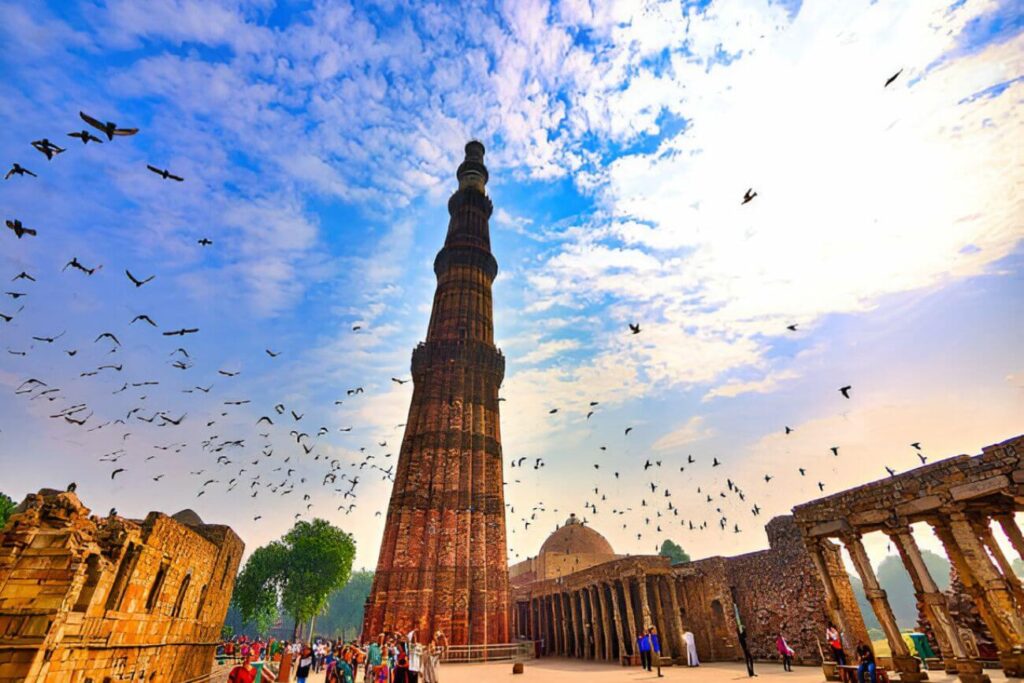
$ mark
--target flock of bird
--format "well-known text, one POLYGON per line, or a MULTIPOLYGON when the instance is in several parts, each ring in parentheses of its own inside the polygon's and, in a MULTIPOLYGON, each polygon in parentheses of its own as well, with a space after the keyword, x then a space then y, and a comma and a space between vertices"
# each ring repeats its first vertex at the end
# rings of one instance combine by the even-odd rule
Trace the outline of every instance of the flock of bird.
MULTIPOLYGON (((151 315, 140 311, 118 329, 99 330, 80 338, 68 338, 66 331, 31 335, 7 349, 7 355, 21 358, 61 342, 63 355, 79 363, 70 377, 26 377, 13 392, 25 400, 47 406, 48 417, 78 431, 113 433, 117 447, 96 457, 109 467, 111 480, 142 470, 158 484, 176 465, 173 455, 197 451, 206 457, 206 466, 189 472, 196 482, 196 498, 215 492, 245 492, 250 499, 272 496, 290 502, 295 519, 313 512, 316 490, 325 490, 338 497, 336 511, 348 515, 357 510, 357 486, 371 476, 394 482, 395 465, 387 437, 376 437, 349 460, 324 454, 331 435, 352 433, 353 427, 307 426, 305 410, 278 401, 255 420, 249 412, 253 400, 233 394, 231 382, 241 371, 220 368, 214 373, 197 376, 197 359, 185 342, 201 331, 196 325, 161 328, 151 315), (121 357, 127 355, 122 339, 136 339, 146 329, 158 330, 163 338, 178 340, 162 350, 162 362, 183 374, 172 392, 188 395, 186 408, 171 409, 176 402, 161 392, 167 385, 121 357), (112 393, 132 403, 120 414, 99 415, 75 390, 92 377, 117 377, 112 393), (146 439, 159 442, 136 450, 131 444, 146 439), (289 443, 287 451, 273 446, 279 440, 289 443), (218 402, 200 411, 201 400, 218 402), (85 362, 98 356, 103 362, 85 362)), ((698 485, 685 493, 687 514, 681 514, 684 493, 668 488, 669 474, 690 472, 690 483, 701 459, 690 455, 678 462, 632 456, 614 457, 602 443, 592 464, 597 479, 583 505, 586 524, 603 512, 620 521, 623 529, 633 529, 637 540, 671 538, 680 532, 742 532, 738 513, 758 518, 762 510, 733 475, 719 485, 698 485), (640 473, 648 480, 639 496, 607 490, 624 473, 640 473)), ((15 284, 3 294, 0 323, 13 330, 40 275, 21 271, 8 280, 15 284)), ((138 134, 138 128, 122 126, 79 113, 90 129, 67 133, 84 144, 102 144, 138 134)), ((513 522, 517 507, 507 502, 511 533, 560 519, 558 509, 537 501, 513 522)), ((530 488, 537 482, 523 481, 520 471, 544 469, 545 459, 520 457, 508 460, 510 479, 505 486, 530 488)), ((56 277, 94 277, 104 264, 84 263, 72 254, 56 277)), ((24 225, 20 218, 4 219, 14 239, 45 239, 45 230, 24 225)), ((68 150, 43 137, 30 143, 50 163, 68 150)), ((154 275, 140 276, 127 267, 123 271, 131 291, 157 286, 154 275)), ((4 180, 39 178, 38 173, 14 162, 4 180)), ((186 178, 149 163, 145 168, 162 180, 183 183, 186 178)), ((594 399, 582 408, 588 425, 602 406, 594 399)), ((345 400, 358 400, 365 392, 363 385, 346 389, 345 400)), ((836 388, 843 401, 853 399, 852 384, 836 388)), ((750 187, 740 202, 746 206, 759 195, 750 187)), ((266 348, 264 362, 272 363, 282 352, 266 348)), ((702 459, 713 469, 725 465, 718 456, 702 459)), ((373 516, 382 516, 384 497, 376 497, 373 516)), ((822 452, 840 458, 840 445, 828 445, 822 452)), ((641 335, 641 322, 628 323, 629 335, 641 335)), ((214 242, 205 236, 197 241, 199 249, 211 247, 214 242)), ((911 444, 922 464, 927 460, 917 442, 911 444)), ((756 476, 768 485, 776 475, 768 472, 756 476)), ((635 428, 626 425, 621 439, 628 440, 635 428)), ((800 477, 806 477, 813 467, 796 467, 800 477)), ((392 377, 390 381, 401 386, 412 380, 392 377)), ((511 559, 522 557, 510 542, 511 559)), ((826 492, 825 481, 817 480, 818 492, 826 492)), ((359 333, 364 325, 354 324, 351 332, 359 333)), ((552 406, 547 413, 556 415, 561 408, 552 406)), ((782 426, 787 436, 796 430, 782 426)), ((796 322, 785 329, 797 332, 796 322)), ((152 340, 142 347, 150 351, 152 340)))
MULTIPOLYGON (((186 342, 201 331, 198 326, 161 327, 150 313, 138 312, 120 328, 100 330, 75 338, 64 330, 55 333, 27 334, 17 341, 18 319, 32 300, 32 285, 45 275, 21 271, 8 279, 13 284, 0 301, 0 331, 7 339, 6 355, 17 358, 46 353, 60 341, 61 354, 76 366, 60 377, 26 376, 14 389, 15 396, 44 407, 49 418, 73 430, 109 434, 116 447, 95 457, 98 463, 108 465, 111 482, 143 471, 155 483, 180 466, 173 456, 194 451, 204 454, 207 466, 188 472, 195 479, 197 499, 217 490, 245 492, 250 499, 273 496, 292 502, 295 519, 313 513, 315 489, 327 489, 340 500, 335 512, 351 514, 357 509, 358 486, 370 476, 393 481, 394 469, 386 439, 358 448, 357 458, 331 457, 323 451, 332 428, 306 425, 305 412, 279 401, 253 422, 238 424, 251 416, 244 410, 255 401, 233 394, 230 382, 242 372, 237 369, 218 368, 215 375, 197 376, 198 358, 186 342), (168 382, 155 379, 147 369, 159 356, 142 364, 120 359, 141 352, 150 353, 155 342, 142 336, 147 328, 174 342, 163 350, 162 362, 183 375, 171 391, 183 395, 185 406, 175 411, 169 405, 180 403, 162 391, 168 382), (80 395, 100 391, 98 386, 84 386, 83 381, 116 376, 111 394, 128 403, 123 413, 100 415, 108 406, 94 408, 80 395), (291 445, 284 453, 273 444, 283 440, 291 445), (11 309, 3 299, 17 306, 11 309)), ((139 129, 101 121, 81 111, 80 118, 109 141, 138 134, 139 129)), ((103 264, 84 263, 73 255, 56 276, 92 277, 103 270, 103 264)), ((46 233, 13 217, 4 219, 14 238, 46 239, 46 233)), ((47 138, 32 141, 31 146, 51 161, 68 151, 47 138)), ((157 286, 154 275, 139 276, 131 268, 123 269, 131 291, 157 286)), ((39 173, 14 162, 4 180, 39 178, 39 173)), ((104 140, 88 129, 67 134, 85 143, 104 144, 104 140)), ((185 178, 147 163, 146 169, 163 179, 183 183, 185 178)), ((283 352, 266 348, 264 353, 271 363, 283 352)), ((204 237, 196 241, 199 248, 211 247, 214 240, 204 237)), ((361 386, 346 391, 349 398, 365 394, 361 386)), ((259 500, 250 500, 255 513, 264 504, 259 500)), ((56 372, 59 364, 51 357, 46 364, 56 372)), ((334 430, 339 433, 353 432, 352 425, 334 430)), ((262 519, 264 514, 254 514, 253 523, 262 519)))

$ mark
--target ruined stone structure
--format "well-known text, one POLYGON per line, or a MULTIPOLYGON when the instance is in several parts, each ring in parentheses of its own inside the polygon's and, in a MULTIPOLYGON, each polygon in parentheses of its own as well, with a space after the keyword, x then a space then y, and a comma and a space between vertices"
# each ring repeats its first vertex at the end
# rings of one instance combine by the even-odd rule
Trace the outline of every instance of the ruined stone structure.
POLYGON ((445 243, 434 262, 437 285, 426 340, 412 352, 413 395, 391 495, 376 573, 364 613, 363 636, 369 640, 385 630, 418 628, 424 639, 439 628, 453 645, 509 642, 508 576, 498 391, 504 376, 504 358, 493 342, 492 285, 498 265, 491 253, 488 221, 493 209, 484 189, 488 179, 483 144, 473 141, 465 146, 465 159, 456 172, 459 188, 448 201, 450 220, 445 243))
MULTIPOLYGON (((513 566, 514 633, 520 637, 544 641, 547 654, 613 661, 636 656, 634 642, 640 630, 653 624, 660 631, 663 657, 686 663, 684 632, 692 631, 700 659, 708 661, 741 659, 738 635, 740 624, 747 629, 750 651, 759 659, 777 658, 775 635, 782 631, 796 652, 797 662, 821 662, 818 644, 826 628, 826 595, 792 516, 774 518, 766 527, 771 549, 733 557, 713 557, 671 566, 667 558, 656 556, 615 556, 606 540, 595 531, 581 526, 574 516, 546 541, 539 556, 513 566), (548 565, 545 550, 557 552, 552 572, 538 569, 548 565), (595 562, 597 551, 605 554, 605 562, 595 562)), ((856 611, 855 598, 837 548, 831 547, 822 554, 838 597, 848 607, 856 611)), ((862 621, 858 632, 867 638, 862 621)))
POLYGON ((172 517, 153 511, 142 521, 115 516, 92 517, 74 493, 45 490, 29 495, 11 517, 0 535, 0 683, 112 683, 118 681, 181 682, 209 673, 244 546, 230 527, 204 524, 193 511, 184 511, 172 517))
POLYGON ((903 682, 926 679, 901 637, 895 618, 864 549, 862 535, 876 530, 887 535, 899 552, 937 642, 947 670, 968 683, 988 681, 977 658, 977 648, 955 626, 946 595, 939 591, 922 558, 911 525, 924 522, 940 540, 968 596, 973 600, 997 648, 1000 661, 1008 676, 1024 676, 1024 590, 1008 559, 993 538, 992 523, 998 523, 1018 555, 1024 558, 1024 537, 1013 516, 1024 508, 1024 435, 987 447, 977 456, 960 455, 796 507, 793 512, 828 593, 828 610, 834 620, 848 628, 855 611, 838 598, 825 568, 824 556, 832 551, 831 539, 837 539, 846 547, 864 584, 866 594, 891 646, 893 663, 903 682))

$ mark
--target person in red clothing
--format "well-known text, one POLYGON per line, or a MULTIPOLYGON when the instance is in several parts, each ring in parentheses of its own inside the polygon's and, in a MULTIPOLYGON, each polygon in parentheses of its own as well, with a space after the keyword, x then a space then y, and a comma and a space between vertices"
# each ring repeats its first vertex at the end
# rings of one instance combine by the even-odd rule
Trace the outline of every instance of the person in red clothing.
POLYGON ((257 669, 251 665, 251 658, 245 657, 240 665, 233 668, 229 674, 228 679, 228 683, 253 683, 256 679, 257 669))

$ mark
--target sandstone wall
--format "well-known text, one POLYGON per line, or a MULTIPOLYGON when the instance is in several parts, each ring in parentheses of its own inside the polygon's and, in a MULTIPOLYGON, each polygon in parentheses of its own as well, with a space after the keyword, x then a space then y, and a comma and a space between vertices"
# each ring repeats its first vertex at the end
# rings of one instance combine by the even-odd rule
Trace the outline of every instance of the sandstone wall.
POLYGON ((150 681, 181 681, 209 672, 244 547, 242 541, 227 527, 203 524, 193 513, 181 513, 178 520, 154 511, 141 521, 90 516, 75 494, 45 490, 27 497, 0 535, 0 683, 20 681, 64 683, 141 680, 150 681))

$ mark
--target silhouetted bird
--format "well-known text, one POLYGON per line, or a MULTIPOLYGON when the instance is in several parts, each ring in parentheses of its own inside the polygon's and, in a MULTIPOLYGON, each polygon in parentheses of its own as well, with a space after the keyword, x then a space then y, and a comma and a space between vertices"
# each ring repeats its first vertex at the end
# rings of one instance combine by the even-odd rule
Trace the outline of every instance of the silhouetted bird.
POLYGON ((888 78, 885 82, 883 88, 887 87, 895 81, 899 77, 903 70, 901 67, 897 72, 888 78))
POLYGON ((10 179, 13 175, 17 175, 21 176, 28 175, 33 177, 37 177, 36 174, 21 166, 17 163, 13 163, 12 167, 6 174, 4 178, 6 180, 10 179))
POLYGON ((45 138, 31 142, 32 146, 47 157, 49 161, 55 156, 67 150, 58 146, 45 138))
POLYGON ((165 169, 161 169, 151 165, 147 164, 147 168, 154 173, 166 180, 173 180, 181 183, 185 178, 171 173, 165 169))
POLYGON ((87 144, 90 142, 94 142, 102 144, 102 140, 86 130, 68 133, 68 136, 77 138, 81 140, 83 144, 87 144))
POLYGON ((112 140, 115 135, 120 136, 129 136, 134 135, 138 132, 138 128, 119 128, 114 122, 109 122, 103 123, 96 119, 80 111, 80 116, 86 123, 103 132, 107 135, 108 140, 112 140))
POLYGON ((741 205, 744 205, 752 201, 759 194, 751 188, 749 188, 745 193, 742 200, 741 205))
POLYGON ((25 235, 36 236, 38 232, 34 229, 24 227, 21 221, 17 219, 12 220, 8 218, 5 222, 7 227, 14 232, 17 238, 20 239, 25 235))
POLYGON ((845 398, 850 399, 850 392, 852 388, 851 384, 846 386, 842 387, 838 390, 845 398))

